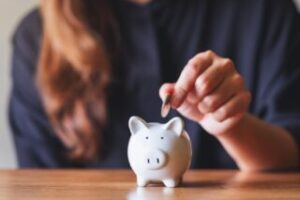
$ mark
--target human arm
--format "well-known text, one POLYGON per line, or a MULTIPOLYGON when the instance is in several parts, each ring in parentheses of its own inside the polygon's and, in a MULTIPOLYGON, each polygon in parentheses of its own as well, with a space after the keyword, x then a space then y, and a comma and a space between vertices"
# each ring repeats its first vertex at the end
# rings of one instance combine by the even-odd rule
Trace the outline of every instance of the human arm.
POLYGON ((258 118, 248 113, 248 108, 251 97, 250 92, 245 88, 243 79, 234 66, 233 62, 229 59, 221 57, 210 51, 198 54, 190 60, 183 70, 177 82, 173 84, 164 84, 160 91, 162 99, 168 90, 173 90, 174 94, 171 101, 172 107, 177 109, 182 115, 192 120, 197 122, 209 133, 215 136, 235 161, 241 170, 246 171, 255 171, 275 169, 289 169, 298 167, 299 163, 298 147, 294 139, 288 130, 258 118))

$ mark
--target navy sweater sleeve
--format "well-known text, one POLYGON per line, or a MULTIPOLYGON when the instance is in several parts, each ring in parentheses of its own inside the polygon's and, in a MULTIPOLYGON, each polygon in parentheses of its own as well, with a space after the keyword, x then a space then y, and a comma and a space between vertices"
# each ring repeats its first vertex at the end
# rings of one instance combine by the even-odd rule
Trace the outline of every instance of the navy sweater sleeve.
POLYGON ((254 95, 257 100, 254 106, 257 113, 266 121, 284 128, 286 128, 294 137, 300 148, 300 17, 292 1, 281 1, 281 3, 275 3, 270 0, 270 8, 268 13, 269 21, 266 25, 264 35, 264 44, 262 47, 261 60, 259 64, 256 76, 257 78, 257 90, 254 95))
POLYGON ((38 59, 41 31, 41 21, 38 10, 35 10, 23 19, 21 23, 18 27, 13 37, 12 73, 13 86, 11 94, 9 113, 10 115, 10 123, 14 137, 18 162, 19 166, 23 168, 30 167, 37 167, 41 168, 46 167, 70 167, 71 165, 65 157, 65 151, 62 145, 55 135, 45 113, 35 82, 36 67, 38 59))

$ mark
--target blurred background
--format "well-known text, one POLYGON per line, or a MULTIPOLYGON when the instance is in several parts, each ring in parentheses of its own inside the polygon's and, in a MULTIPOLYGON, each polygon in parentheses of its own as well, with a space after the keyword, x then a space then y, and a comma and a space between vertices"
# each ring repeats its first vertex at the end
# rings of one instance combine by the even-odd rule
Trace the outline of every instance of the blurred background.
POLYGON ((11 40, 11 36, 22 17, 38 4, 38 0, 0 0, 0 168, 15 168, 16 166, 15 156, 8 123, 8 113, 7 111, 9 99, 9 94, 11 85, 10 74, 10 64, 11 40))
MULTIPOLYGON (((0 168, 16 168, 17 166, 15 157, 13 144, 11 138, 10 131, 8 123, 8 114, 7 110, 9 99, 9 94, 11 85, 10 74, 10 64, 11 42, 11 37, 17 25, 23 16, 27 13, 34 7, 38 5, 38 0, 1 0, 0 3, 0 168)), ((295 0, 295 2, 300 10, 300 0, 295 0)))

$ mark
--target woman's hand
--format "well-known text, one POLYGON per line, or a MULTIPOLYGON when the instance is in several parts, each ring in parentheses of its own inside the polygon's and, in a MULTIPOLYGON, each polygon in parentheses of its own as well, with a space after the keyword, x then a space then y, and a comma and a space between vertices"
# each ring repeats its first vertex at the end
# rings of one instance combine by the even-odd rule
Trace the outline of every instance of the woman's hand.
POLYGON ((210 51, 198 54, 190 60, 183 70, 177 82, 173 84, 168 83, 163 85, 160 90, 160 95, 163 100, 167 94, 173 93, 170 102, 172 107, 176 109, 184 116, 199 123, 205 130, 216 137, 228 153, 235 161, 241 170, 246 171, 257 171, 273 169, 293 169, 299 166, 299 153, 297 144, 291 134, 285 129, 265 122, 258 118, 247 113, 251 97, 250 92, 246 90, 241 76, 236 70, 233 63, 230 59, 223 58, 210 51))
POLYGON ((198 54, 191 59, 184 68, 177 82, 173 84, 167 83, 162 86, 160 90, 160 95, 162 99, 171 90, 173 91, 173 95, 171 99, 171 106, 179 111, 184 116, 199 123, 206 131, 214 135, 219 135, 224 134, 237 125, 243 118, 248 109, 251 97, 250 92, 245 88, 243 79, 239 73, 237 72, 233 63, 230 59, 221 57, 211 51, 207 51, 198 54))

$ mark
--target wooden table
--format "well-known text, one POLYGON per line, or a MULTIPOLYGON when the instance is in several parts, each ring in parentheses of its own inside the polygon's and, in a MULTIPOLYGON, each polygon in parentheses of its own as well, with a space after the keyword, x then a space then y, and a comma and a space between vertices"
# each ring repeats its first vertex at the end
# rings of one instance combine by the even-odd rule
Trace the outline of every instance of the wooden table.
POLYGON ((175 199, 208 200, 212 199, 216 200, 227 199, 233 200, 264 199, 300 199, 300 174, 296 173, 265 173, 247 174, 234 171, 190 171, 185 174, 184 178, 184 182, 182 186, 174 189, 155 186, 144 188, 137 188, 134 175, 131 171, 125 170, 59 170, 13 170, 9 171, 0 171, 0 200, 15 200, 20 199, 24 200, 45 199, 53 200, 62 199, 99 200, 103 199, 112 200, 119 200, 123 199, 134 200, 156 200, 175 199))

